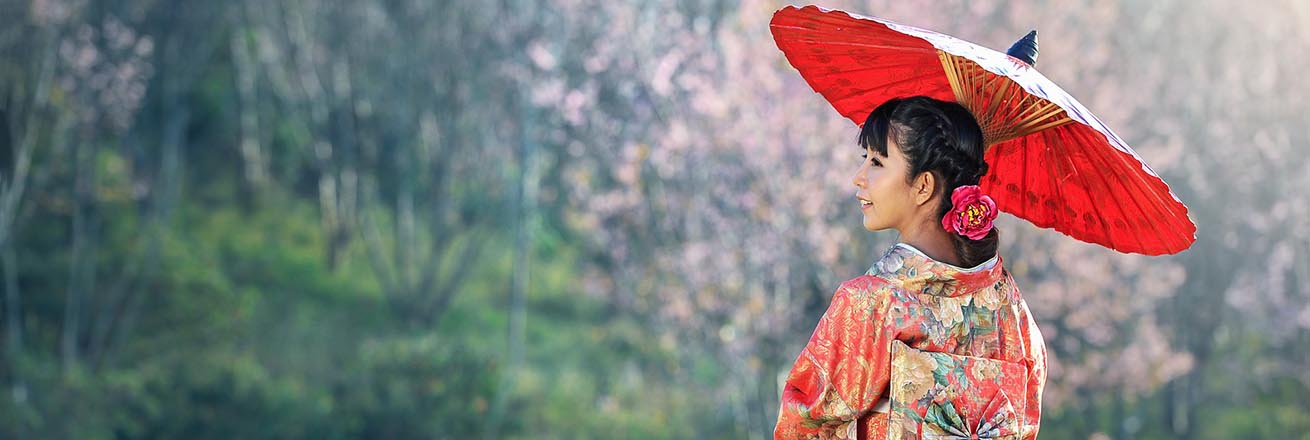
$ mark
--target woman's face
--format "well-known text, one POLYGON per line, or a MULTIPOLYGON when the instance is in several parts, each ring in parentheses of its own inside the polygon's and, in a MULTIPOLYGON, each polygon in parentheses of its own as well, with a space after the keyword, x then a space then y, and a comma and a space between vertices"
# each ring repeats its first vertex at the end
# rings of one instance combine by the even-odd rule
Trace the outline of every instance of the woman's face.
POLYGON ((907 160, 893 140, 888 139, 888 156, 879 155, 872 147, 866 148, 866 158, 852 180, 857 189, 856 196, 860 201, 864 227, 868 230, 875 231, 893 228, 900 231, 914 211, 915 205, 911 198, 911 184, 907 182, 908 164, 907 160))

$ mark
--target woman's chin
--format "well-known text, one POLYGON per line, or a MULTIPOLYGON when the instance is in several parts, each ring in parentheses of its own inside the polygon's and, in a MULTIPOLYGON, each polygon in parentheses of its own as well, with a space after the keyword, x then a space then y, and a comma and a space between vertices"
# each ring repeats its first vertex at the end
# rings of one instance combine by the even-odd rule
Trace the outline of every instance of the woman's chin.
POLYGON ((893 225, 882 224, 879 219, 868 213, 865 213, 863 219, 863 225, 866 230, 873 232, 881 231, 891 229, 893 225))

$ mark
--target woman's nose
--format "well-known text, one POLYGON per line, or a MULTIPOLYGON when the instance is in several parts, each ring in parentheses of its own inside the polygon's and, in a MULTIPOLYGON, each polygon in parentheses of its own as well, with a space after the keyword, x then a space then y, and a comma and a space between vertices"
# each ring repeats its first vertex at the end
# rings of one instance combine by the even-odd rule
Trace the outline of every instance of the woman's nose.
POLYGON ((861 167, 855 174, 852 179, 852 184, 857 187, 863 189, 864 187, 864 167, 861 167))

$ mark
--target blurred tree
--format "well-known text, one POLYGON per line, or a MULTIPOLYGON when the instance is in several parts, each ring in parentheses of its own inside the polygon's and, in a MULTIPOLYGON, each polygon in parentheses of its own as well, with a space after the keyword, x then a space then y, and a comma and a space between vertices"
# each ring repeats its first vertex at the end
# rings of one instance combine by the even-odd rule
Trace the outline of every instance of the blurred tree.
POLYGON ((104 286, 127 282, 134 276, 138 266, 126 263, 123 277, 102 277, 101 250, 107 204, 120 203, 135 195, 102 190, 121 180, 131 171, 116 161, 126 145, 123 138, 134 127, 146 93, 146 83, 153 74, 149 59, 155 45, 149 36, 141 35, 132 22, 124 20, 108 10, 109 4, 77 10, 85 21, 60 42, 60 62, 57 78, 62 92, 66 94, 72 121, 67 127, 70 132, 68 145, 55 145, 61 149, 66 148, 67 167, 59 169, 70 193, 67 200, 71 207, 70 255, 60 342, 64 371, 77 368, 88 354, 99 355, 105 341, 96 331, 106 328, 104 320, 115 318, 115 295, 99 295, 104 286), (106 166, 106 156, 114 157, 112 164, 106 166))
POLYGON ((1306 101, 1294 98, 1310 91, 1298 78, 1305 61, 1285 54, 1305 52, 1309 43, 1303 24, 1310 20, 1310 8, 1299 2, 1249 4, 1229 1, 1169 2, 1144 5, 1125 3, 1124 10, 1145 24, 1139 35, 1125 43, 1124 53, 1151 53, 1149 57, 1128 57, 1125 64, 1140 82, 1127 91, 1132 119, 1154 121, 1149 126, 1132 128, 1160 149, 1165 173, 1178 177, 1181 198, 1192 202, 1194 217, 1200 219, 1197 245, 1177 258, 1188 270, 1187 282, 1158 310, 1162 321, 1173 328, 1171 341, 1197 358, 1197 368, 1170 384, 1165 395, 1166 421, 1172 435, 1187 438, 1206 432, 1214 419, 1205 414, 1223 412, 1235 400, 1251 402, 1283 379, 1299 380, 1302 393, 1310 392, 1310 378, 1301 366, 1310 350, 1310 289, 1304 281, 1310 273, 1310 232, 1304 219, 1310 211, 1306 156, 1293 151, 1310 141, 1306 132, 1287 122, 1287 116, 1307 113, 1306 101), (1215 377, 1241 378, 1217 387, 1215 377), (1232 355, 1240 352, 1252 353, 1252 357, 1232 355))
MULTIPOLYGON (((779 381, 840 281, 860 274, 894 236, 860 233, 849 180, 860 160, 853 127, 810 90, 774 47, 766 23, 779 2, 702 0, 672 2, 332 0, 209 2, 9 0, 0 15, 0 266, 4 325, 0 437, 34 438, 685 437, 763 437, 773 428, 779 381)), ((1001 48, 1032 27, 1042 31, 1041 69, 1123 134, 1193 210, 1201 238, 1190 252, 1162 258, 1120 255, 1006 218, 1002 251, 1039 319, 1053 354, 1043 438, 1185 438, 1286 437, 1309 427, 1310 378, 1302 367, 1310 346, 1310 245, 1302 117, 1307 89, 1298 79, 1310 7, 1287 1, 1253 5, 1226 0, 1139 2, 941 2, 928 9, 905 2, 859 0, 824 4, 885 17, 1001 48)))

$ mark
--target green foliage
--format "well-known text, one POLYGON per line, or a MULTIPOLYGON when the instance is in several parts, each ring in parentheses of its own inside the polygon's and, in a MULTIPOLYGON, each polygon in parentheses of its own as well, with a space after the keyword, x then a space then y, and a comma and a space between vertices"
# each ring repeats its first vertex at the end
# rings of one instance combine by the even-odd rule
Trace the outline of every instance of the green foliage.
MULTIPOLYGON (((324 244, 313 203, 287 199, 276 206, 246 214, 234 203, 186 202, 161 243, 158 270, 142 285, 146 311, 103 364, 82 364, 64 372, 56 347, 63 295, 29 296, 27 325, 33 329, 22 367, 12 371, 25 391, 24 399, 0 398, 0 437, 45 438, 227 439, 342 438, 467 438, 482 435, 498 385, 505 380, 505 295, 511 263, 507 250, 491 254, 462 290, 437 329, 414 331, 391 318, 382 292, 364 264, 360 248, 351 248, 336 271, 328 270, 322 257, 324 244)), ((500 432, 507 438, 684 438, 705 432, 692 427, 719 427, 721 435, 733 433, 695 389, 675 386, 674 371, 680 368, 675 345, 652 343, 652 337, 634 318, 612 314, 602 301, 582 295, 576 287, 578 251, 551 231, 539 231, 530 278, 525 360, 514 380, 500 432)), ((50 265, 22 265, 25 289, 61 285, 65 272, 51 269, 67 259, 67 249, 56 245, 64 238, 56 225, 34 225, 21 241, 24 256, 50 265)), ((142 255, 141 240, 128 236, 137 222, 128 209, 110 209, 111 228, 100 249, 105 273, 142 255)), ((717 380, 725 372, 703 359, 695 361, 693 384, 717 380)), ((506 250, 507 236, 495 236, 487 245, 506 250)))

